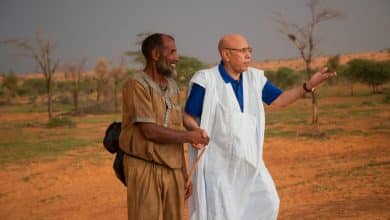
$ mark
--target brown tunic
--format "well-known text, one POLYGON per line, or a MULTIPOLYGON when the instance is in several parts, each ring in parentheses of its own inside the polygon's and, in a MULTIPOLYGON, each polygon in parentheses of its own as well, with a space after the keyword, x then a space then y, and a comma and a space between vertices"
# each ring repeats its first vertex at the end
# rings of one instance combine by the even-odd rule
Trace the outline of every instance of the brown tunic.
POLYGON ((163 220, 182 220, 184 217, 184 184, 181 167, 184 165, 183 144, 160 144, 148 140, 143 136, 137 123, 155 123, 162 126, 180 130, 183 130, 181 107, 179 103, 179 92, 176 83, 171 79, 168 80, 168 87, 164 92, 146 73, 138 73, 131 77, 125 84, 123 88, 123 106, 122 129, 119 142, 121 149, 132 156, 125 156, 123 164, 127 183, 128 219, 163 220))
POLYGON ((129 154, 160 164, 165 165, 171 168, 180 168, 183 163, 183 149, 182 144, 161 144, 149 141, 142 135, 140 130, 136 123, 140 122, 153 123, 166 127, 182 130, 182 116, 181 107, 179 103, 179 91, 175 82, 171 79, 168 80, 168 86, 165 92, 145 73, 138 73, 131 77, 125 84, 123 90, 123 104, 122 131, 120 137, 120 146, 122 150, 129 154))

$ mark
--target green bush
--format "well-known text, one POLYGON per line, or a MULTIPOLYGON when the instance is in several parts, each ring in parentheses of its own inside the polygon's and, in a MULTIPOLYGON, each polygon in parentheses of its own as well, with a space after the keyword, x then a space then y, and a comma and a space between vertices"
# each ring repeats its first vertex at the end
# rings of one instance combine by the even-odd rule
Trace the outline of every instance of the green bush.
POLYGON ((359 81, 371 87, 374 94, 379 92, 379 86, 387 83, 390 79, 390 61, 382 61, 380 62, 362 59, 353 59, 347 63, 348 67, 346 73, 352 76, 353 80, 359 81))
POLYGON ((5 93, 4 88, 1 84, 0 86, 0 96, 3 96, 5 93))
POLYGON ((22 86, 23 90, 21 90, 23 94, 30 95, 42 95, 46 94, 46 88, 45 79, 41 78, 33 78, 31 79, 26 79, 22 84, 22 86))
POLYGON ((70 81, 57 81, 59 82, 55 82, 54 92, 62 93, 66 93, 67 92, 72 91, 73 87, 72 83, 74 82, 70 81))
POLYGON ((390 104, 390 94, 385 94, 385 95, 383 99, 383 103, 388 104, 390 104))
POLYGON ((74 127, 77 125, 68 117, 55 117, 51 119, 50 119, 48 123, 47 122, 47 127, 50 128, 63 127, 65 126, 70 127, 74 127))
POLYGON ((10 96, 8 97, 12 97, 16 96, 19 85, 19 77, 17 76, 12 72, 11 72, 8 74, 4 75, 4 77, 1 83, 2 89, 4 94, 10 96))
POLYGON ((184 56, 180 56, 180 60, 177 65, 177 72, 178 74, 176 80, 179 86, 182 87, 188 86, 189 81, 195 72, 202 69, 206 68, 207 66, 199 60, 197 58, 184 56))
POLYGON ((300 81, 301 81, 301 77, 295 72, 291 69, 286 67, 280 67, 276 72, 274 71, 265 71, 265 74, 268 80, 272 83, 283 89, 287 89, 290 88, 295 85, 300 81))
POLYGON ((61 104, 67 105, 72 104, 73 104, 72 96, 71 98, 70 95, 65 94, 67 93, 61 93, 61 95, 56 98, 55 101, 61 104))
POLYGON ((95 92, 96 90, 96 80, 95 80, 91 77, 87 77, 83 79, 80 84, 80 92, 84 93, 85 94, 91 94, 95 92))

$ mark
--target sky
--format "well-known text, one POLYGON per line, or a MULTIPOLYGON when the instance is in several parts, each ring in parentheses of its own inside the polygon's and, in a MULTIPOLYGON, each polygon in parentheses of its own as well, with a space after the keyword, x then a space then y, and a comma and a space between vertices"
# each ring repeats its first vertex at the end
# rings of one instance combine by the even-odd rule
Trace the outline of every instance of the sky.
MULTIPOLYGON (((239 33, 245 36, 253 50, 252 60, 264 60, 299 57, 298 51, 285 36, 278 31, 278 24, 272 19, 276 12, 293 23, 303 24, 308 21, 310 13, 306 4, 308 0, 108 0, 0 0, 0 39, 16 38, 20 39, 33 40, 37 29, 41 30, 46 38, 56 42, 57 46, 54 55, 64 63, 76 62, 85 57, 87 61, 87 68, 93 68, 97 59, 104 57, 109 60, 115 65, 119 63, 121 55, 126 51, 139 49, 136 43, 138 33, 147 32, 160 32, 172 34, 176 39, 176 44, 180 55, 195 57, 208 64, 218 63, 219 59, 217 48, 218 41, 223 35, 231 33, 239 33)), ((319 24, 314 35, 319 39, 319 55, 331 55, 369 51, 375 51, 390 48, 390 0, 321 0, 319 6, 327 8, 336 9, 345 15, 341 19, 323 22, 319 24)), ((20 51, 13 46, 0 45, 0 72, 7 73, 11 71, 18 73, 35 72, 39 69, 31 58, 19 56, 20 51)))

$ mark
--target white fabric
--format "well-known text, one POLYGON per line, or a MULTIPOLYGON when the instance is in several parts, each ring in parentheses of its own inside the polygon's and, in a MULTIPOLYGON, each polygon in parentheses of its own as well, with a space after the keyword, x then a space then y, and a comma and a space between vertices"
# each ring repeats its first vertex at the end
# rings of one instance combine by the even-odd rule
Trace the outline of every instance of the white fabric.
MULTIPOLYGON (((190 220, 221 220, 260 219, 269 220, 276 219, 279 206, 279 200, 273 180, 265 166, 262 158, 265 120, 265 116, 261 96, 266 80, 263 71, 252 68, 242 74, 243 86, 244 112, 240 112, 240 107, 230 84, 224 83, 217 66, 210 69, 199 71, 192 78, 190 84, 196 83, 205 88, 205 94, 200 124, 210 135, 210 142, 203 157, 200 161, 193 177, 193 194, 190 198, 190 220)), ((189 152, 190 164, 195 160, 199 152, 190 147, 189 152)))

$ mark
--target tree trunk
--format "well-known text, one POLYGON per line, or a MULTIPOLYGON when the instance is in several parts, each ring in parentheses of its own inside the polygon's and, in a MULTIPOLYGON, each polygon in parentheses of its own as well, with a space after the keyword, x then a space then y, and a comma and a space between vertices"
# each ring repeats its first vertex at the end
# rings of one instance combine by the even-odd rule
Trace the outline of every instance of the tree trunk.
POLYGON ((118 112, 118 102, 117 93, 118 81, 119 80, 115 79, 114 84, 114 102, 115 112, 118 112))
POLYGON ((379 92, 378 86, 375 84, 373 84, 372 88, 373 86, 373 92, 374 94, 378 94, 379 92))
POLYGON ((47 79, 46 83, 47 83, 47 97, 48 113, 48 117, 50 121, 52 118, 52 93, 51 84, 51 80, 47 79))
POLYGON ((353 82, 352 84, 351 82, 350 91, 350 95, 353 96, 354 96, 353 82))
POLYGON ((312 101, 312 124, 317 124, 318 122, 318 107, 317 96, 314 90, 312 93, 311 91, 312 101))
POLYGON ((79 109, 78 110, 79 106, 79 98, 78 93, 76 93, 75 104, 75 109, 77 113, 79 109))
POLYGON ((99 103, 101 99, 101 88, 100 81, 98 81, 97 84, 97 94, 96 99, 97 103, 99 103))
POLYGON ((75 90, 73 92, 73 102, 75 110, 75 112, 78 112, 78 102, 79 104, 78 97, 78 92, 79 91, 75 90))

